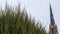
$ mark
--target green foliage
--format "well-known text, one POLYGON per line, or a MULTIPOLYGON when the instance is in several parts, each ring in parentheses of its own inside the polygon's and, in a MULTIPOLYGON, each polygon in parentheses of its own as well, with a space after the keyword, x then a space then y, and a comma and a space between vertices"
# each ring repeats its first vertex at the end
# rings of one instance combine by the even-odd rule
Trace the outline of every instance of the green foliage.
POLYGON ((32 18, 28 16, 27 12, 24 10, 21 11, 19 8, 18 10, 14 10, 14 9, 8 8, 8 9, 2 10, 0 11, 0 34, 46 34, 45 29, 44 27, 42 27, 41 23, 40 25, 38 24, 38 22, 35 21, 35 19, 33 19, 32 18), (35 24, 36 22, 37 24, 35 24), (4 11, 5 11, 5 12, 4 11), (39 26, 38 26, 39 25, 39 26))

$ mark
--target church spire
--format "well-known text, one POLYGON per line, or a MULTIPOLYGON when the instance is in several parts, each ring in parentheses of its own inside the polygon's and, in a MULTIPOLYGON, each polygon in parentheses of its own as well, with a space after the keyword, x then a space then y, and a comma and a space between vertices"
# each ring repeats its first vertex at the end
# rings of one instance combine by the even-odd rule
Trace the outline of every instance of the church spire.
POLYGON ((50 5, 50 19, 51 25, 54 25, 55 23, 52 11, 51 4, 50 5))
POLYGON ((52 11, 51 4, 49 2, 50 10, 50 27, 49 25, 50 32, 48 33, 53 34, 58 34, 57 25, 55 23, 52 11))

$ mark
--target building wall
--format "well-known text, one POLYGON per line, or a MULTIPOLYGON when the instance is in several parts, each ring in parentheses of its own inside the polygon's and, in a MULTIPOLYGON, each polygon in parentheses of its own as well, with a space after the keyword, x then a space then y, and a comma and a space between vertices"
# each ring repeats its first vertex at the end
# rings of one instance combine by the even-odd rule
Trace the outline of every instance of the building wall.
POLYGON ((51 25, 49 26, 50 34, 58 34, 57 27, 57 25, 51 25))

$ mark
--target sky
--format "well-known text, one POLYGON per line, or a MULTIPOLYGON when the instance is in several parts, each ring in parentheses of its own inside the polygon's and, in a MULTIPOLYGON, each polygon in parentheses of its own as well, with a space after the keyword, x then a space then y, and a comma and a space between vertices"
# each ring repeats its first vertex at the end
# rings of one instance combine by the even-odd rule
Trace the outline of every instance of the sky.
MULTIPOLYGON (((14 7, 17 6, 17 3, 20 2, 21 8, 23 9, 25 7, 25 8, 28 13, 28 14, 31 14, 32 17, 35 17, 36 20, 40 20, 41 23, 44 25, 46 30, 47 30, 47 33, 49 31, 49 25, 50 25, 50 10, 49 10, 50 7, 49 7, 49 1, 50 1, 52 7, 53 15, 54 15, 55 23, 57 25, 58 28, 58 32, 60 32, 60 0, 20 0, 20 1, 19 0, 7 0, 7 3, 11 6, 12 6, 14 7)), ((4 8, 6 0, 0 0, 0 7, 3 7, 4 8)), ((60 34, 60 33, 59 34, 60 34)))

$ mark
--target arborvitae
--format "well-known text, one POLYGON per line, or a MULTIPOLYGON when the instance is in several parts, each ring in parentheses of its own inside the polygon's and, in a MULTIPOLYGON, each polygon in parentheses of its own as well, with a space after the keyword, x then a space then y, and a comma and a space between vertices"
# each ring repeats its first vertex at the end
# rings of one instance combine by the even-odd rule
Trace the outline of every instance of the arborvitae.
MULTIPOLYGON (((14 10, 10 8, 8 6, 7 11, 6 8, 3 10, 0 11, 1 14, 0 14, 0 34, 46 34, 45 29, 45 28, 40 25, 40 27, 39 26, 37 26, 37 24, 34 23, 39 23, 35 21, 35 19, 32 19, 31 17, 29 17, 27 12, 24 10, 21 11, 21 9, 20 8, 18 8, 18 10, 15 11, 15 10, 14 10), (6 11, 4 12, 4 10, 6 11), (17 12, 16 11, 17 11, 17 12)), ((21 6, 19 5, 19 7, 21 6)), ((39 25, 39 24, 38 24, 39 25)))

